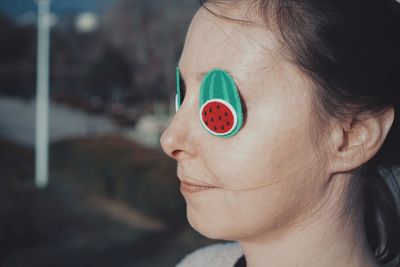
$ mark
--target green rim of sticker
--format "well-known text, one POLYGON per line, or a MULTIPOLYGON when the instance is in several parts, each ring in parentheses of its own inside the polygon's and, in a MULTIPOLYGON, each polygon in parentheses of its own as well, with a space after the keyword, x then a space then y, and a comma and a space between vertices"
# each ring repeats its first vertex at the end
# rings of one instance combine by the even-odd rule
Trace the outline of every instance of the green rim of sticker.
POLYGON ((178 65, 176 68, 176 87, 175 104, 175 108, 176 112, 178 111, 181 105, 181 92, 180 75, 180 71, 178 65))
MULTIPOLYGON (((217 68, 215 68, 208 72, 203 79, 200 87, 199 108, 200 121, 205 129, 212 134, 221 137, 228 138, 233 136, 238 133, 243 124, 243 118, 242 105, 240 97, 235 81, 227 71, 217 68), (222 124, 217 119, 221 120, 221 116, 216 114, 212 121, 213 126, 211 128, 204 115, 209 116, 204 109, 207 105, 213 104, 211 103, 215 101, 214 105, 219 108, 220 104, 223 105, 223 109, 227 119, 226 123, 231 126, 235 126, 225 133, 219 128, 222 124), (233 113, 227 116, 226 111, 233 113)), ((215 115, 215 108, 214 113, 215 115)))

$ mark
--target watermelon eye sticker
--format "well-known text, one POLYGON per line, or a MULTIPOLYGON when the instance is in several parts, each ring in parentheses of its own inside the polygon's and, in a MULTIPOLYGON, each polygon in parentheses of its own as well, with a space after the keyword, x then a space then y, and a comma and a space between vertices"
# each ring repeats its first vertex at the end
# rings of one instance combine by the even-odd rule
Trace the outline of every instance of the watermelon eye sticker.
POLYGON ((183 101, 184 95, 184 93, 182 89, 182 81, 180 72, 179 67, 176 67, 176 87, 175 104, 175 108, 176 112, 178 111, 183 101))
POLYGON ((200 108, 199 112, 200 120, 204 128, 210 133, 216 136, 228 138, 233 136, 242 128, 243 120, 242 105, 237 87, 233 79, 229 73, 220 69, 213 69, 205 75, 202 81, 200 89, 199 108, 200 108))

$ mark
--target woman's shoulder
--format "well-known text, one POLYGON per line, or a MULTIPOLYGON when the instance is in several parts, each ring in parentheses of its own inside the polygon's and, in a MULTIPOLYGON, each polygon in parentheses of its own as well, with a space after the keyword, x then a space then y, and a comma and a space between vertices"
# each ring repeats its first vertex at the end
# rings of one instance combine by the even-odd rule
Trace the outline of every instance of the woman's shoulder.
POLYGON ((220 243, 201 248, 191 253, 181 260, 176 267, 205 267, 203 266, 212 267, 222 267, 233 266, 236 262, 243 254, 242 248, 240 247, 239 243, 235 242, 230 242, 228 243, 220 243))

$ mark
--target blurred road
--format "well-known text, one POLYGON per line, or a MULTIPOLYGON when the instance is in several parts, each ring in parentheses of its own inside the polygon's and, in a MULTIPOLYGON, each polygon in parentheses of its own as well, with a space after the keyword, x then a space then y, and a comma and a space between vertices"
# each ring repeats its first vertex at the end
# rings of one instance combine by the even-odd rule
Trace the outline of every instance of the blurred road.
MULTIPOLYGON (((50 105, 50 142, 58 141, 66 139, 114 134, 118 134, 126 137, 148 148, 159 148, 159 140, 161 133, 168 125, 170 118, 165 114, 148 114, 140 118, 135 128, 117 126, 110 118, 103 115, 95 115, 86 113, 80 110, 71 108, 57 103, 52 102, 50 105)), ((34 100, 25 100, 16 98, 0 97, 0 135, 14 141, 19 144, 33 146, 35 141, 35 104, 34 100)))
MULTIPOLYGON (((50 103, 50 142, 65 139, 114 133, 120 131, 120 128, 113 123, 111 119, 97 115, 92 115, 55 103, 50 103)), ((35 139, 35 104, 34 100, 30 100, 26 101, 21 99, 2 97, 0 99, 0 135, 8 138, 20 144, 29 145, 34 145, 35 139)))

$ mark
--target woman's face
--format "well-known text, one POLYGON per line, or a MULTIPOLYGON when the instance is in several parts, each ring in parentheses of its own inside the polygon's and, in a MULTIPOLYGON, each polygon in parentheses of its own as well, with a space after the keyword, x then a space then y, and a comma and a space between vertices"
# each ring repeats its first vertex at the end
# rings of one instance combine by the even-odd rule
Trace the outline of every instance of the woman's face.
MULTIPOLYGON (((188 32, 179 65, 186 87, 186 94, 181 107, 164 133, 161 138, 162 147, 167 154, 177 160, 177 173, 180 180, 193 184, 208 185, 214 187, 192 192, 185 186, 181 187, 187 206, 187 216, 192 227, 209 238, 232 240, 242 240, 270 236, 270 234, 300 220, 317 205, 326 192, 325 163, 319 155, 316 144, 310 134, 316 126, 311 107, 312 99, 307 81, 293 66, 283 60, 278 52, 279 46, 272 36, 264 27, 241 24, 219 18, 201 8, 194 17, 188 32), (243 128, 232 138, 223 138, 211 135, 202 127, 199 117, 199 91, 202 75, 215 67, 227 70, 235 79, 245 107, 243 128)), ((236 9, 224 14, 232 17, 240 15, 240 10, 236 9)))

